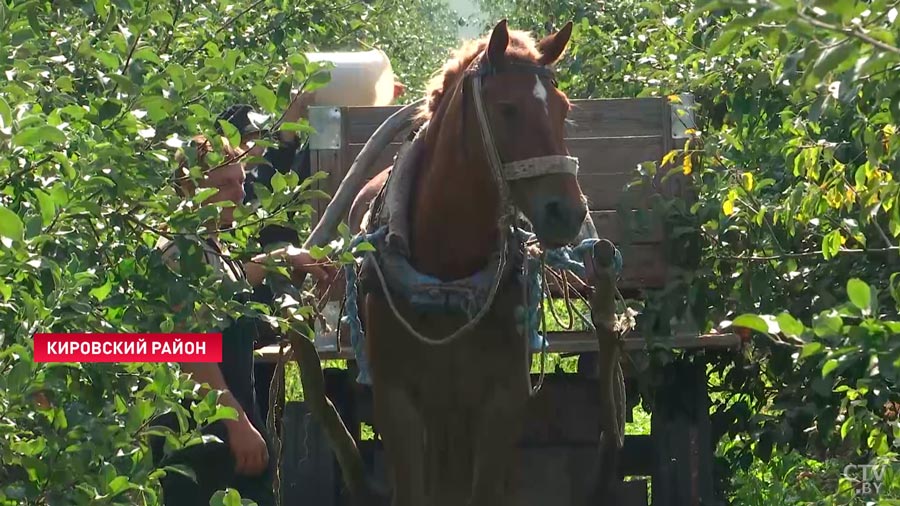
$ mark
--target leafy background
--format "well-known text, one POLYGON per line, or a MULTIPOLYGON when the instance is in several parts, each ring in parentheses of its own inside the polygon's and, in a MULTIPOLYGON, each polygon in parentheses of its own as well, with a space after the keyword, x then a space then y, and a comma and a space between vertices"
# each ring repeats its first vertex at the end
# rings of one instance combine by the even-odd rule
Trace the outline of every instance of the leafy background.
MULTIPOLYGON (((667 247, 676 268, 665 289, 649 294, 638 323, 656 336, 687 325, 702 331, 737 330, 748 342, 740 356, 710 359, 720 499, 736 504, 895 504, 900 496, 900 480, 890 468, 877 497, 856 494, 854 478, 841 472, 847 463, 895 462, 898 436, 899 279, 900 195, 897 125, 900 121, 898 1, 805 0, 618 2, 497 0, 483 3, 489 20, 508 17, 513 26, 544 34, 572 18, 577 24, 568 56, 561 65, 560 84, 570 96, 580 98, 695 95, 699 125, 685 151, 666 155, 677 172, 692 179, 697 197, 691 201, 657 199, 653 208, 674 232, 667 247)), ((0 278, 0 488, 1 504, 157 504, 157 481, 162 472, 151 465, 146 444, 150 418, 169 409, 205 423, 230 414, 215 407, 215 395, 196 399, 197 385, 169 369, 152 365, 34 364, 29 343, 34 332, 153 331, 180 328, 205 331, 220 325, 225 314, 258 314, 274 326, 303 325, 312 312, 304 292, 291 294, 298 317, 288 321, 264 306, 231 302, 236 287, 216 282, 195 258, 188 257, 179 276, 163 268, 153 246, 161 235, 176 236, 201 229, 203 220, 176 196, 168 182, 175 152, 192 135, 213 131, 212 118, 230 102, 251 102, 276 120, 292 88, 321 86, 324 77, 301 56, 306 50, 381 47, 387 51, 412 100, 456 43, 457 16, 439 0, 330 3, 257 0, 252 2, 0 1, 0 278), (179 403, 194 398, 192 413, 179 403)), ((259 251, 253 238, 262 224, 276 222, 307 230, 315 193, 309 183, 286 178, 263 195, 261 207, 238 213, 238 227, 223 236, 238 256, 259 251)), ((167 435, 172 446, 198 443, 196 430, 167 435)), ((651 184, 647 164, 635 172, 635 184, 651 184)), ((237 505, 241 498, 223 494, 217 501, 237 505)))
MULTIPOLYGON (((197 399, 197 385, 168 368, 149 364, 35 364, 31 358, 31 336, 38 332, 103 332, 207 331, 221 326, 227 314, 257 314, 274 326, 305 325, 312 311, 305 293, 296 291, 281 306, 293 306, 297 316, 289 320, 260 305, 233 302, 232 295, 249 287, 224 284, 203 267, 197 247, 184 258, 180 275, 165 269, 154 247, 160 237, 180 238, 199 230, 216 209, 195 212, 205 193, 185 204, 170 184, 177 149, 197 160, 185 142, 195 135, 212 133, 214 116, 233 102, 250 102, 275 122, 288 103, 291 90, 321 86, 328 77, 307 61, 303 52, 380 46, 389 51, 400 77, 414 93, 428 71, 438 67, 455 37, 455 20, 441 3, 385 1, 335 3, 271 1, 233 2, 97 0, 52 2, 0 0, 0 183, 0 463, 0 504, 158 504, 158 478, 165 472, 187 472, 183 469, 153 469, 147 444, 149 434, 165 435, 172 448, 201 442, 197 429, 167 434, 149 425, 153 417, 171 410, 202 425, 233 414, 216 407, 214 394, 197 399), (191 411, 180 402, 193 399, 191 411), (423 30, 432 23, 443 28, 423 30)), ((306 232, 316 194, 309 181, 278 177, 271 192, 261 191, 261 206, 238 213, 238 225, 222 237, 237 256, 249 256, 261 249, 254 239, 263 223, 282 223, 306 232)), ((241 503, 232 493, 216 499, 227 504, 241 503)), ((304 123, 289 126, 305 135, 309 128, 304 123)))

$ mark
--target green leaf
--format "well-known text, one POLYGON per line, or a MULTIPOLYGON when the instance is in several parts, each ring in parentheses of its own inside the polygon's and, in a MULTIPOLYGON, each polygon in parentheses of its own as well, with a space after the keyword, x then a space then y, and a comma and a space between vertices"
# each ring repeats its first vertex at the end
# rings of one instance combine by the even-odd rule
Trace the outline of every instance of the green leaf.
POLYGON ((229 406, 218 406, 215 413, 206 420, 206 423, 210 424, 219 420, 237 420, 238 416, 237 411, 233 408, 229 406))
POLYGON ((822 368, 822 376, 823 378, 827 376, 838 367, 838 361, 835 359, 828 359, 822 368))
POLYGON ((291 101, 291 91, 293 83, 293 77, 290 75, 288 75, 280 81, 277 91, 277 102, 286 108, 291 101))
POLYGON ((777 323, 773 321, 768 322, 759 315, 751 314, 744 314, 737 317, 731 324, 735 327, 742 327, 751 329, 761 333, 778 333, 777 323))
POLYGON ((23 28, 18 30, 12 34, 11 41, 13 46, 16 46, 20 45, 34 37, 34 31, 30 28, 23 28))
POLYGON ((800 336, 805 331, 805 326, 788 313, 784 312, 777 316, 777 321, 782 332, 789 336, 794 337, 800 336))
POLYGON ((827 74, 844 63, 853 58, 857 48, 853 42, 849 40, 844 41, 826 49, 820 54, 813 66, 811 74, 815 78, 820 79, 824 78, 827 74))
POLYGON ((741 32, 741 30, 737 28, 732 28, 730 29, 726 28, 709 47, 709 54, 720 54, 724 50, 729 48, 733 42, 741 32))
POLYGON ((191 199, 195 204, 200 204, 207 199, 215 195, 219 192, 219 188, 213 187, 203 188, 197 191, 191 199))
MULTIPOLYGON (((128 77, 117 74, 110 74, 108 77, 119 86, 122 91, 133 94, 139 93, 140 88, 133 80, 128 77)), ((115 102, 107 102, 100 108, 101 118, 101 122, 114 117, 119 112, 114 109, 118 103, 115 102)), ((121 104, 117 106, 121 111, 121 104)))
POLYGON ((293 70, 305 70, 308 64, 308 60, 303 53, 298 52, 288 56, 287 60, 289 64, 293 70))
POLYGON ((116 101, 106 100, 99 109, 98 114, 99 119, 101 123, 118 115, 122 108, 122 104, 116 101))
POLYGON ((11 450, 16 453, 27 456, 34 456, 43 452, 46 447, 46 440, 42 437, 35 437, 19 441, 13 442, 10 446, 11 450))
POLYGON ((37 188, 34 192, 38 200, 42 221, 42 225, 46 227, 52 220, 55 216, 56 212, 56 205, 53 198, 47 193, 37 188))
POLYGON ((241 145, 241 134, 237 127, 230 122, 229 121, 220 119, 218 123, 221 128, 224 135, 228 140, 229 144, 234 147, 241 145))
POLYGON ((377 249, 370 242, 364 241, 359 243, 353 251, 361 253, 364 252, 373 252, 377 249))
POLYGON ((163 467, 163 471, 177 473, 189 478, 194 482, 197 480, 196 475, 193 469, 188 466, 180 464, 175 465, 171 465, 163 467))
POLYGON ((170 26, 174 24, 174 20, 172 16, 168 11, 164 10, 154 10, 151 14, 151 19, 156 22, 164 24, 170 26))
POLYGON ((823 240, 822 247, 823 256, 827 260, 836 256, 840 251, 842 244, 842 235, 840 230, 834 230, 826 235, 823 240))
POLYGON ((840 432, 842 440, 846 438, 854 424, 855 419, 852 415, 847 417, 843 424, 841 426, 840 432))
POLYGON ((66 142, 66 136, 62 131, 55 127, 47 125, 42 126, 27 128, 17 133, 13 138, 13 143, 25 147, 34 147, 48 142, 56 144, 61 144, 66 142))
POLYGON ((311 247, 309 252, 311 257, 315 260, 321 260, 326 258, 331 251, 331 247, 321 247, 315 245, 311 247))
POLYGON ((866 172, 866 165, 868 165, 868 161, 867 163, 860 166, 855 172, 854 179, 857 189, 860 190, 866 188, 867 177, 866 172))
POLYGON ((843 327, 843 321, 841 317, 835 314, 833 314, 824 312, 813 317, 813 328, 816 335, 820 337, 825 337, 829 336, 840 335, 843 327))
POLYGON ((0 237, 7 237, 7 238, 20 241, 24 239, 24 226, 22 221, 18 215, 10 210, 0 205, 0 237))
POLYGON ((284 175, 279 172, 275 172, 275 173, 271 179, 271 183, 273 192, 278 193, 282 193, 286 187, 287 183, 284 175))
POLYGON ((881 455, 887 451, 887 436, 878 428, 873 428, 870 433, 867 439, 867 443, 870 449, 875 450, 877 455, 881 455))
POLYGON ((235 489, 227 488, 224 490, 219 490, 214 493, 210 500, 210 506, 242 506, 241 496, 235 489))
POLYGON ((891 275, 889 279, 889 289, 892 297, 897 305, 900 306, 900 272, 896 272, 891 275))
POLYGON ((804 345, 801 351, 799 358, 804 359, 822 352, 824 349, 824 345, 820 342, 811 342, 804 345))
POLYGON ((93 5, 95 11, 99 17, 106 17, 109 3, 108 0, 94 0, 93 5))
POLYGON ((117 494, 131 487, 128 477, 124 476, 118 476, 109 482, 108 486, 111 494, 117 494))
POLYGON ((321 88, 325 86, 330 82, 331 78, 330 71, 320 70, 309 77, 305 86, 304 90, 308 92, 314 91, 321 88))
POLYGON ((301 122, 283 122, 280 127, 280 131, 295 132, 314 133, 315 129, 307 122, 299 123, 301 122))
POLYGON ((847 286, 847 292, 851 302, 858 308, 867 314, 871 313, 872 294, 869 285, 857 278, 853 278, 848 281, 847 286))
POLYGON ((251 92, 265 111, 272 113, 276 113, 276 104, 277 100, 274 92, 266 87, 258 84, 252 87, 251 92))
POLYGON ((7 128, 12 126, 12 114, 11 109, 7 102, 0 96, 0 130, 7 128))
POLYGON ((107 298, 110 293, 112 289, 112 279, 107 279, 106 283, 91 290, 90 290, 89 294, 97 299, 98 301, 103 302, 107 298))
POLYGON ((151 62, 158 65, 164 65, 164 63, 160 57, 156 53, 152 47, 146 46, 135 52, 133 56, 133 60, 143 60, 151 62))

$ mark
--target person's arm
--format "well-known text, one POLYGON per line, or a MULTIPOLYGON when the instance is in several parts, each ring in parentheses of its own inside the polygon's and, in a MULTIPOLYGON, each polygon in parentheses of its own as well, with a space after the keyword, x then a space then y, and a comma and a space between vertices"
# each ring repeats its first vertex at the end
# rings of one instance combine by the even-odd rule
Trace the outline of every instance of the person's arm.
POLYGON ((248 279, 251 286, 258 286, 265 280, 266 261, 273 260, 277 263, 284 262, 291 267, 293 271, 312 275, 321 284, 331 282, 336 273, 331 265, 315 261, 307 250, 291 246, 274 250, 270 253, 257 255, 243 265, 248 279))
POLYGON ((219 366, 215 363, 180 363, 182 371, 191 375, 196 382, 208 384, 211 388, 222 391, 219 397, 219 404, 233 408, 239 417, 235 420, 229 419, 223 420, 228 433, 228 444, 235 459, 235 473, 242 475, 258 475, 264 471, 268 463, 268 451, 265 441, 259 432, 252 424, 243 408, 227 387, 219 366))
MULTIPOLYGON (((258 475, 263 471, 268 463, 268 453, 265 441, 256 429, 250 422, 249 418, 240 404, 228 388, 218 363, 207 363, 179 362, 181 371, 190 375, 197 383, 206 384, 211 388, 222 392, 219 397, 219 403, 232 408, 237 412, 237 420, 225 419, 223 422, 228 432, 228 444, 236 461, 235 472, 239 474, 252 475, 258 475)), ((179 250, 171 243, 168 247, 162 247, 163 259, 170 268, 177 272, 179 268, 178 262, 179 250)), ((177 312, 181 309, 179 304, 175 304, 173 310, 177 312)), ((175 329, 180 330, 181 325, 176 322, 175 329)), ((206 388, 200 390, 205 396, 206 388)))

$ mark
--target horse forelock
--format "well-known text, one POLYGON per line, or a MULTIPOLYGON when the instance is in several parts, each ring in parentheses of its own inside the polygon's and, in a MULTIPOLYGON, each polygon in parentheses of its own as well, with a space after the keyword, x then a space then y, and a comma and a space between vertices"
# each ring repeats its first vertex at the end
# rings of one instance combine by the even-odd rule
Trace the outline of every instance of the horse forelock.
MULTIPOLYGON (((431 79, 426 87, 425 95, 429 98, 419 111, 418 118, 422 120, 430 120, 442 103, 443 99, 453 90, 455 85, 463 75, 465 71, 486 47, 489 41, 488 37, 476 40, 468 41, 458 48, 435 76, 431 79)), ((538 62, 540 55, 536 41, 528 32, 509 29, 509 43, 506 50, 505 57, 512 61, 534 63, 538 62)))

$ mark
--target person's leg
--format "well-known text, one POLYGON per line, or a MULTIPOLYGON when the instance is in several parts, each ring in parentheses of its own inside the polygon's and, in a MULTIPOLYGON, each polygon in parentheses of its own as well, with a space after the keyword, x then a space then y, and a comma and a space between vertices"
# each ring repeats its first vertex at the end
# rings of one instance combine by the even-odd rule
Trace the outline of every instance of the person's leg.
MULTIPOLYGON (((195 475, 196 480, 172 470, 167 470, 166 475, 160 480, 163 491, 163 505, 168 506, 182 506, 207 505, 215 492, 230 487, 236 488, 233 483, 235 463, 228 444, 227 431, 223 423, 218 422, 203 430, 204 434, 217 436, 223 442, 210 442, 198 444, 179 450, 168 456, 156 459, 158 467, 177 466, 182 467, 195 475)), ((155 457, 162 449, 158 445, 155 450, 155 457)))

